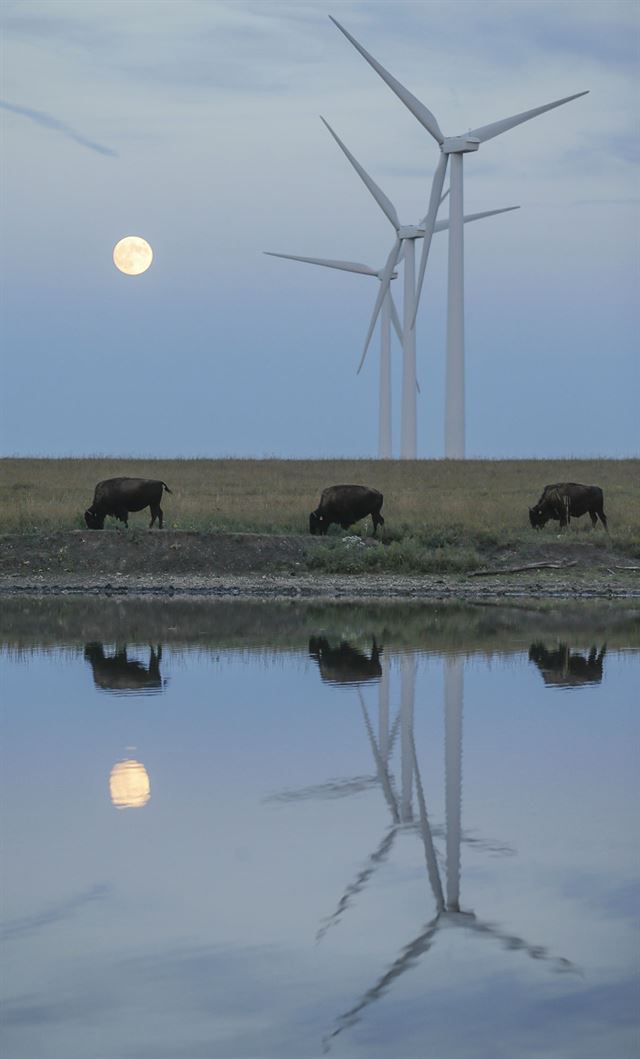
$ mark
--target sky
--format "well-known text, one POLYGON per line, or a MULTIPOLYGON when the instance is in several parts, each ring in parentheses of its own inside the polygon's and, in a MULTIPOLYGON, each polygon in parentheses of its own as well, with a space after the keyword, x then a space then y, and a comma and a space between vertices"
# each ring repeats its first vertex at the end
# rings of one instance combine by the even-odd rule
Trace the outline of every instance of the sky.
MULTIPOLYGON (((465 212, 519 205, 521 210, 470 225, 465 232, 466 419, 468 457, 625 457, 638 453, 637 401, 640 383, 635 305, 639 266, 637 96, 639 5, 615 0, 495 2, 247 2, 10 0, 3 5, 0 114, 2 145, 2 341, 0 446, 3 455, 78 456, 352 458, 377 454, 378 338, 375 334, 362 373, 356 374, 377 289, 374 279, 265 257, 263 251, 353 260, 381 268, 393 243, 393 229, 318 119, 323 114, 395 205, 403 223, 414 223, 426 213, 431 180, 439 158, 437 144, 329 20, 331 13, 434 113, 449 136, 584 90, 590 94, 497 137, 465 159, 465 212), (154 249, 153 266, 142 276, 126 277, 112 265, 112 246, 128 233, 145 237, 154 249)), ((417 324, 419 457, 443 456, 447 244, 441 233, 434 237, 417 324)), ((400 349, 393 339, 393 448, 399 452, 400 349)))

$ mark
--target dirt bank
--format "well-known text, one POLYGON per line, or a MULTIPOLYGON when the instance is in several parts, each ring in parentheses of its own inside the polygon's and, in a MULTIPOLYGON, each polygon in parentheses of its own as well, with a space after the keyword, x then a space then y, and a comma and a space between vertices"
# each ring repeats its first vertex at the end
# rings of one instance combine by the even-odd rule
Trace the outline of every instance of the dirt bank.
MULTIPOLYGON (((179 594, 254 597, 319 597, 326 598, 409 597, 470 599, 511 596, 542 598, 640 598, 640 577, 637 564, 611 546, 605 549, 588 540, 537 536, 525 550, 488 553, 479 568, 463 573, 380 572, 356 575, 315 572, 312 567, 323 542, 305 537, 251 534, 212 534, 178 531, 92 532, 76 531, 6 535, 0 539, 0 588, 2 592, 141 594, 179 594), (520 565, 552 563, 554 567, 514 570, 520 565)), ((382 548, 376 541, 355 542, 355 547, 382 548)))

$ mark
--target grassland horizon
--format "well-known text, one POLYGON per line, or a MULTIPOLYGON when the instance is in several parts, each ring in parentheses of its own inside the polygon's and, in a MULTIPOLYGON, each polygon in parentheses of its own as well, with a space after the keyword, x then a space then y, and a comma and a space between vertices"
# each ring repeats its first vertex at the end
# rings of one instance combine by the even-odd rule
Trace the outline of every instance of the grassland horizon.
MULTIPOLYGON (((163 479, 172 491, 163 501, 166 528, 208 532, 307 533, 309 512, 316 506, 322 489, 331 484, 355 482, 383 491, 386 534, 422 533, 446 529, 467 532, 530 532, 527 508, 535 503, 545 485, 563 480, 601 485, 612 536, 637 534, 640 523, 640 459, 510 460, 371 460, 218 459, 6 458, 0 460, 0 532, 30 532, 47 529, 84 528, 83 512, 91 502, 96 482, 116 476, 137 476, 163 479)), ((591 531, 588 518, 572 522, 571 532, 591 531)), ((132 525, 146 526, 148 511, 132 516, 132 525)))

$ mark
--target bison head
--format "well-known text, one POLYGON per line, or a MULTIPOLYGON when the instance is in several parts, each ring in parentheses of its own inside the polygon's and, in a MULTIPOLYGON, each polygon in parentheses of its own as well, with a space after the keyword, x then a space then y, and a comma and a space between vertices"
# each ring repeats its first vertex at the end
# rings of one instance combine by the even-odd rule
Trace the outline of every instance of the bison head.
POLYGON ((99 513, 92 507, 91 507, 85 511, 84 516, 86 524, 89 529, 100 530, 104 528, 105 516, 99 513))
POLYGON ((312 535, 326 535, 326 534, 331 523, 327 520, 326 516, 320 513, 319 509, 317 509, 309 515, 309 530, 312 535))
POLYGON ((544 526, 548 520, 544 513, 542 508, 539 504, 534 507, 529 509, 529 518, 532 527, 538 529, 544 526))

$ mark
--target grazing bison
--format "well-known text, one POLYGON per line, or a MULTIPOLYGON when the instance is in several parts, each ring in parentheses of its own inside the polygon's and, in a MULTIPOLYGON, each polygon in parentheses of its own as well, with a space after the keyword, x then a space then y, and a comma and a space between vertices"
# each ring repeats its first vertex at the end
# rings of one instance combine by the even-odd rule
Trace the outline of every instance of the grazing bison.
POLYGON ((91 642, 85 645, 84 656, 91 666, 95 686, 99 689, 118 693, 137 692, 153 693, 161 691, 163 686, 160 670, 160 664, 162 657, 162 648, 159 644, 157 648, 149 647, 150 654, 148 666, 144 666, 141 662, 128 658, 126 646, 117 648, 114 655, 105 655, 103 643, 91 642))
POLYGON ((607 521, 603 508, 603 491, 597 486, 587 486, 575 483, 559 483, 546 486, 537 504, 529 510, 529 517, 532 528, 540 529, 551 519, 559 521, 561 529, 570 522, 571 517, 579 517, 588 512, 591 518, 592 526, 596 526, 598 516, 607 532, 607 521))
POLYGON ((128 527, 128 512, 137 512, 149 506, 152 516, 149 528, 153 527, 154 523, 158 518, 159 529, 163 527, 163 514, 160 503, 164 489, 171 494, 169 487, 162 481, 137 478, 120 477, 101 481, 96 485, 92 504, 85 512, 84 517, 88 529, 103 529, 106 515, 112 516, 121 521, 128 527))
POLYGON ((603 678, 603 662, 606 651, 606 643, 598 652, 596 646, 592 646, 587 657, 581 653, 572 651, 566 644, 561 643, 554 649, 548 650, 543 643, 533 643, 529 650, 529 660, 535 664, 541 672, 545 685, 561 687, 575 687, 600 683, 603 678))
POLYGON ((318 507, 309 515, 309 530, 312 535, 325 535, 330 525, 336 523, 346 530, 353 524, 370 514, 373 522, 373 534, 376 534, 377 526, 385 524, 380 512, 383 502, 383 495, 377 490, 358 485, 336 485, 323 490, 318 507))
POLYGON ((331 684, 339 684, 358 685, 362 683, 379 680, 382 673, 380 658, 381 651, 374 638, 370 657, 344 640, 336 647, 332 647, 326 637, 311 637, 309 641, 309 654, 318 664, 322 681, 331 684))

